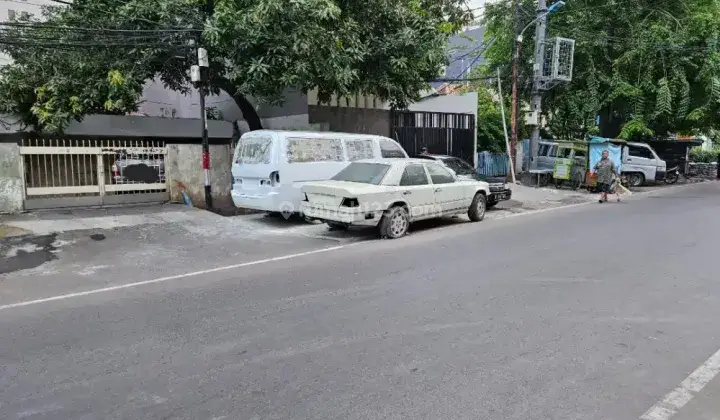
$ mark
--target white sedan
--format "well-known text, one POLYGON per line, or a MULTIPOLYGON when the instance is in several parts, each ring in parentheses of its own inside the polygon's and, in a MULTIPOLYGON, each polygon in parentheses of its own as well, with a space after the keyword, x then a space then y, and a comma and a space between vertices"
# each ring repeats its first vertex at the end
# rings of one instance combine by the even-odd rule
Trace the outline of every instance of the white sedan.
POLYGON ((486 198, 489 193, 489 184, 483 181, 459 179, 441 164, 423 159, 396 159, 390 160, 364 160, 353 162, 330 180, 307 183, 302 188, 304 198, 300 210, 306 217, 325 221, 331 228, 340 229, 353 225, 378 226, 382 237, 399 238, 407 233, 410 223, 421 220, 467 213, 471 221, 482 221, 486 210, 486 198))

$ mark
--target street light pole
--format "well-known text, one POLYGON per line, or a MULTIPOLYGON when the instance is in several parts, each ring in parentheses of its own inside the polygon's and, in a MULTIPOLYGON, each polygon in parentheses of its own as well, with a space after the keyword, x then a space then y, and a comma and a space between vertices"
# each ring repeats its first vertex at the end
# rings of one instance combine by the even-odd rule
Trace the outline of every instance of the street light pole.
MULTIPOLYGON (((518 98, 518 92, 517 81, 518 75, 519 57, 521 53, 521 41, 516 36, 512 65, 511 90, 512 99, 511 108, 511 125, 510 148, 510 163, 512 172, 514 177, 516 166, 518 132, 517 128, 518 98)), ((519 0, 514 0, 515 30, 517 35, 520 28, 520 22, 519 11, 520 5, 519 0)))
POLYGON ((537 13, 537 19, 535 45, 535 58, 533 66, 534 73, 533 88, 531 102, 531 112, 537 117, 533 126, 530 142, 529 158, 530 167, 534 168, 536 164, 534 157, 537 156, 537 150, 540 137, 541 112, 542 106, 541 82, 543 74, 544 60, 544 47, 547 18, 547 8, 545 0, 538 0, 537 13))

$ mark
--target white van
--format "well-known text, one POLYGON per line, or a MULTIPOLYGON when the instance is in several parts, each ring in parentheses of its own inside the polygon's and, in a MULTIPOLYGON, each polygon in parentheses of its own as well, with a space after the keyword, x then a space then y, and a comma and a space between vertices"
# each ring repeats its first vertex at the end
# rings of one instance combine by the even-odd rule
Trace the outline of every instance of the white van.
POLYGON ((259 130, 245 133, 239 140, 233 157, 232 174, 233 182, 231 194, 235 206, 271 212, 292 213, 298 212, 303 197, 301 188, 304 183, 329 179, 343 169, 351 162, 362 159, 407 158, 407 154, 399 144, 390 138, 372 135, 326 132, 313 132, 259 130))
POLYGON ((667 172, 667 165, 665 161, 661 159, 653 148, 649 145, 645 143, 636 143, 630 142, 623 146, 622 161, 622 172, 626 177, 630 186, 637 187, 649 182, 659 182, 665 179, 667 172))

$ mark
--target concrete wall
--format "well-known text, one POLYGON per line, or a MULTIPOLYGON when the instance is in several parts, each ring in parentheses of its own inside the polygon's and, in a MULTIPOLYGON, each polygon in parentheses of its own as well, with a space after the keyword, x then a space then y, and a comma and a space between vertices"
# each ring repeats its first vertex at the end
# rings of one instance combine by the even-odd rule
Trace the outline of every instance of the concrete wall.
POLYGON ((18 145, 14 144, 0 143, 0 213, 15 213, 23 210, 23 175, 21 171, 21 157, 18 145))
POLYGON ((471 92, 461 95, 451 95, 431 96, 423 99, 408 106, 408 111, 441 112, 450 113, 473 114, 477 119, 477 112, 478 96, 476 92, 471 92))
POLYGON ((691 162, 689 165, 689 172, 693 174, 697 177, 705 179, 720 179, 718 176, 719 168, 717 162, 709 163, 697 163, 691 162))
MULTIPOLYGON (((68 135, 99 136, 110 138, 117 136, 152 137, 165 138, 169 142, 174 138, 195 138, 200 139, 202 135, 202 123, 200 119, 182 118, 161 118, 138 116, 96 115, 88 115, 80 122, 72 121, 64 132, 68 135)), ((209 120, 208 125, 208 134, 211 139, 223 139, 229 142, 233 134, 232 122, 209 120)))
MULTIPOLYGON (((168 152, 165 163, 166 175, 171 201, 178 202, 183 202, 182 194, 183 189, 190 197, 194 207, 205 208, 204 189, 204 172, 202 168, 202 146, 193 144, 167 144, 168 152)), ((210 152, 211 161, 210 166, 213 206, 220 209, 230 208, 233 206, 230 194, 231 188, 231 164, 233 151, 229 145, 210 145, 210 152)))
POLYGON ((312 124, 323 124, 329 131, 358 133, 388 136, 390 132, 390 114, 387 110, 363 108, 339 107, 315 105, 308 106, 309 116, 309 122, 312 124))
MULTIPOLYGON (((143 94, 143 101, 138 110, 139 114, 152 117, 177 118, 198 118, 200 114, 199 97, 197 90, 191 89, 187 95, 166 89, 159 80, 152 80, 145 83, 143 94)), ((284 101, 281 105, 275 106, 260 103, 252 97, 247 98, 254 106, 265 129, 307 129, 309 124, 308 117, 308 96, 296 90, 286 89, 284 96, 284 101)), ((215 108, 219 113, 222 120, 231 122, 238 121, 242 133, 249 131, 242 114, 232 97, 225 92, 219 94, 206 97, 206 109, 215 108)))

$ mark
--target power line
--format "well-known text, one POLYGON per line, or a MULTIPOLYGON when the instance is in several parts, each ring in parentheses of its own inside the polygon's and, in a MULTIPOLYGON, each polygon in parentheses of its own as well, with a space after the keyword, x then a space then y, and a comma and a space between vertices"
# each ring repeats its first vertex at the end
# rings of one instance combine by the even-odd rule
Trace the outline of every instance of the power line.
POLYGON ((42 4, 34 3, 22 0, 0 0, 1 1, 12 3, 16 3, 19 4, 36 6, 41 8, 44 7, 48 7, 48 5, 46 4, 42 4))
MULTIPOLYGON (((85 4, 78 4, 71 2, 63 0, 49 0, 49 1, 60 4, 68 6, 72 8, 76 8, 87 9, 89 5, 85 4)), ((98 11, 103 13, 112 17, 117 17, 118 13, 115 11, 106 10, 99 8, 91 8, 95 11, 98 11)), ((153 25, 158 25, 159 22, 139 17, 134 17, 130 20, 140 21, 149 23, 153 25)), ((128 5, 128 3, 124 1, 120 1, 116 0, 122 5, 128 5)), ((183 29, 181 28, 167 28, 170 29, 183 29)))
POLYGON ((481 77, 459 78, 443 78, 435 79, 430 82, 434 83, 452 83, 461 82, 484 81, 492 81, 496 80, 496 76, 487 76, 485 77, 481 77))
MULTIPOLYGON (((72 26, 64 26, 50 25, 43 23, 38 23, 0 22, 0 27, 22 28, 37 29, 50 29, 70 31, 99 32, 132 33, 163 33, 202 32, 202 29, 186 28, 150 29, 127 29, 105 28, 96 28, 72 26)), ((9 1, 7 0, 0 0, 1 1, 9 1)))
POLYGON ((74 49, 90 47, 109 48, 157 48, 174 49, 193 48, 195 47, 186 46, 172 45, 156 43, 129 43, 125 42, 119 43, 97 42, 80 42, 66 43, 38 41, 19 40, 21 41, 0 39, 0 46, 4 45, 15 46, 46 48, 74 49))

